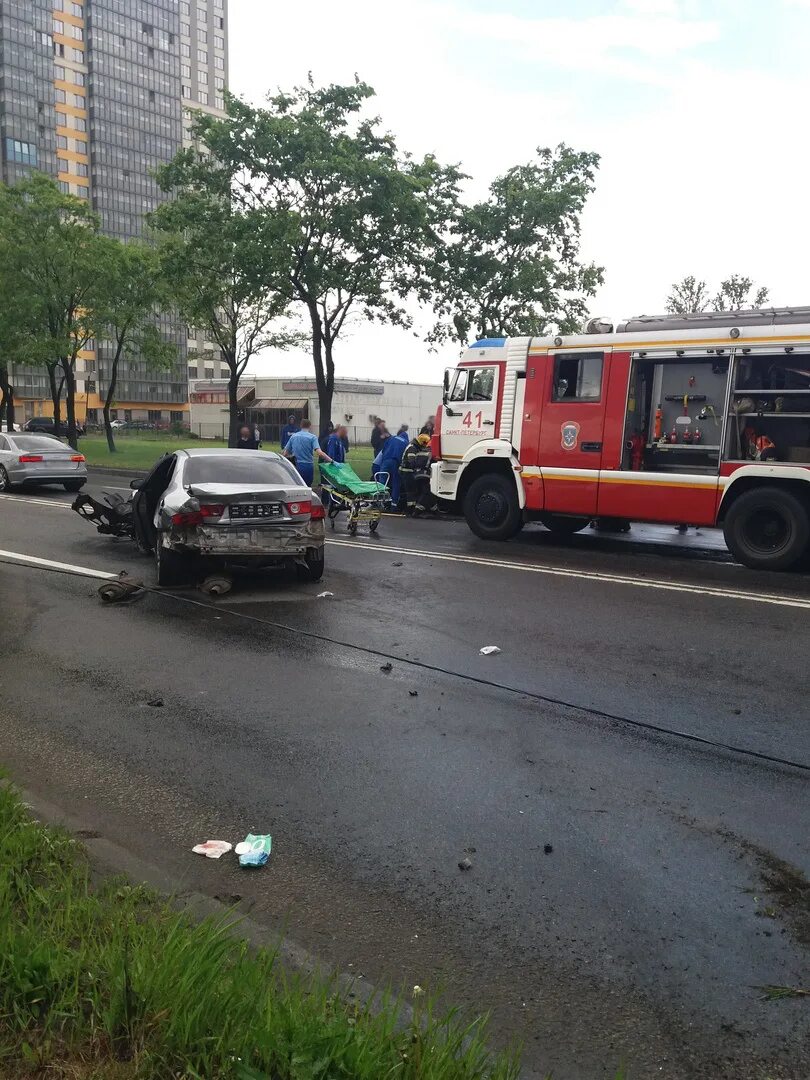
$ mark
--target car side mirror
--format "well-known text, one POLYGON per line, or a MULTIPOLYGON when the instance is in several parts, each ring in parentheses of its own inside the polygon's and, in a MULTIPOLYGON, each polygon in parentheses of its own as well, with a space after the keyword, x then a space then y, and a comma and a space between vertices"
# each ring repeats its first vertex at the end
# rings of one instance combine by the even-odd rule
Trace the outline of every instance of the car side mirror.
POLYGON ((443 379, 443 393, 442 398, 443 404, 447 405, 447 401, 449 390, 449 369, 445 369, 443 379))
POLYGON ((130 489, 137 491, 142 489, 144 481, 140 479, 132 479, 129 485, 130 489))

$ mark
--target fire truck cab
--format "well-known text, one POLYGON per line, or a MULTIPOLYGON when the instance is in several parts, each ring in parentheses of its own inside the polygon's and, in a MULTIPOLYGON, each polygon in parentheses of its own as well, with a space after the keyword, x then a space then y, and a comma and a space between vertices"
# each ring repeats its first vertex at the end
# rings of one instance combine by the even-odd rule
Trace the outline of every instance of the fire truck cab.
POLYGON ((617 326, 593 319, 582 335, 485 339, 469 347, 458 366, 445 371, 443 402, 437 414, 431 483, 434 496, 458 502, 472 531, 484 538, 503 540, 515 535, 526 521, 538 520, 554 533, 571 536, 596 518, 721 527, 734 558, 750 567, 782 570, 797 564, 810 550, 810 307, 635 318, 617 326))

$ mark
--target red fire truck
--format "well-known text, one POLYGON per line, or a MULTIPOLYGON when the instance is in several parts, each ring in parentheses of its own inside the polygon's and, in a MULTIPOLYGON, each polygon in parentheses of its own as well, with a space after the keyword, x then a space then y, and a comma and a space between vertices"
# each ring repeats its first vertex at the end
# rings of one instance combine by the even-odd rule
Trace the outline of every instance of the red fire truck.
POLYGON ((471 529, 482 538, 502 540, 515 535, 526 521, 538 520, 554 533, 570 536, 597 518, 722 527, 730 552, 746 566, 779 570, 794 566, 810 549, 810 307, 638 318, 616 325, 593 319, 581 335, 480 340, 467 350, 458 367, 445 371, 444 392, 433 441, 432 493, 461 506, 471 529))

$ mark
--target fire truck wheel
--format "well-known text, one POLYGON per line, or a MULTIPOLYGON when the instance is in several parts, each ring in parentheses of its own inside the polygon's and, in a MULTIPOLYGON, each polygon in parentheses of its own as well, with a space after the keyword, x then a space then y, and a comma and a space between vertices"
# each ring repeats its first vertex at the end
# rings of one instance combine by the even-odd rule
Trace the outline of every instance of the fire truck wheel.
POLYGON ((738 497, 729 509, 724 524, 724 535, 728 548, 739 562, 754 569, 785 570, 795 565, 806 553, 810 544, 810 515, 807 504, 790 491, 774 487, 765 486, 749 490, 738 497))
POLYGON ((540 520, 544 527, 556 536, 563 537, 570 536, 585 529, 589 525, 591 518, 575 517, 547 513, 540 516, 540 520))
POLYGON ((470 528, 475 534, 484 539, 501 540, 509 539, 520 531, 522 524, 521 513, 514 484, 507 478, 496 473, 489 473, 481 476, 472 481, 464 499, 464 514, 470 528))

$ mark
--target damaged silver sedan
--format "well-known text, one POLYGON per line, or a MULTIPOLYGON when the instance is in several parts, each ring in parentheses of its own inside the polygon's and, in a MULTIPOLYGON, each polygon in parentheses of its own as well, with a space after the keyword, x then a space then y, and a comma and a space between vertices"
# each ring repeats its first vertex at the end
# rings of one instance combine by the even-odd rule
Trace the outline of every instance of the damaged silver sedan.
POLYGON ((143 551, 154 551, 159 585, 170 586, 185 583, 195 571, 231 564, 258 567, 292 565, 302 580, 318 581, 324 570, 324 510, 317 494, 309 488, 291 463, 277 454, 263 451, 201 448, 177 451, 162 458, 144 480, 133 481, 133 526, 136 540, 143 551))

